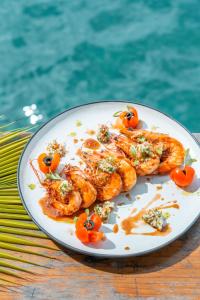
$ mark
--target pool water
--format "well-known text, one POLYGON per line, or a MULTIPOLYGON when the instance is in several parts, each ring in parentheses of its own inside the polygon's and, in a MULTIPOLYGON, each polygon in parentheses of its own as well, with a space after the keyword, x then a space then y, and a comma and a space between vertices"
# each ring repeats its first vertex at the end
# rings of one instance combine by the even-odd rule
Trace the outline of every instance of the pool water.
POLYGON ((198 0, 128 0, 120 1, 96 0, 92 1, 80 0, 69 1, 63 0, 37 0, 18 1, 14 0, 2 0, 0 10, 0 55, 1 59, 0 78, 0 103, 4 121, 19 120, 15 126, 40 123, 69 107, 102 99, 124 99, 149 105, 169 114, 185 125, 189 129, 194 132, 200 131, 199 113, 200 109, 200 61, 199 57, 200 39, 200 8, 198 0), (26 107, 35 104, 31 107, 26 107))

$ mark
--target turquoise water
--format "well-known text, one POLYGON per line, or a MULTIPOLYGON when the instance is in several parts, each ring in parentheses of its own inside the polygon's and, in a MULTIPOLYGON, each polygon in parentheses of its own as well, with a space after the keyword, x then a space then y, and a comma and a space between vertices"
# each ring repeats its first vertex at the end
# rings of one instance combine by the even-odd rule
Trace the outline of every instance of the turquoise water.
POLYGON ((37 121, 28 117, 33 111, 27 113, 28 108, 23 111, 23 107, 36 104, 37 108, 34 112, 35 116, 40 115, 40 123, 69 107, 102 99, 122 99, 133 100, 158 108, 174 117, 194 132, 200 131, 199 113, 200 107, 200 0, 139 0, 135 1, 127 0, 119 1, 97 0, 85 1, 87 0, 59 1, 51 0, 43 1, 29 0, 23 1, 9 0, 1 0, 0 11, 0 56, 1 60, 0 75, 0 94, 1 114, 5 115, 4 120, 23 119, 17 123, 23 125, 37 121))

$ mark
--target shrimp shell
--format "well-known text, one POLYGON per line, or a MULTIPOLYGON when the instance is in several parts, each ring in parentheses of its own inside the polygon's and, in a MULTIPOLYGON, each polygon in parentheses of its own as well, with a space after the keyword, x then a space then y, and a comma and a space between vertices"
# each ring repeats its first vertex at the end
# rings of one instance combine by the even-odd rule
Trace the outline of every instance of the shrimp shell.
POLYGON ((98 154, 100 153, 92 152, 86 152, 79 149, 77 153, 83 160, 86 163, 87 167, 85 171, 89 180, 95 187, 97 191, 97 199, 101 201, 105 201, 113 199, 115 197, 121 192, 122 188, 122 182, 121 178, 119 174, 115 172, 111 174, 108 173, 100 170, 98 167, 98 163, 102 157, 98 154))
POLYGON ((80 193, 82 198, 82 202, 81 207, 86 208, 87 208, 91 205, 96 201, 97 193, 96 189, 94 187, 87 179, 85 175, 82 170, 75 166, 66 165, 64 169, 64 174, 65 172, 66 177, 70 178, 74 186, 78 189, 80 193))
POLYGON ((73 191, 67 195, 65 199, 65 203, 63 203, 54 199, 51 200, 51 202, 52 206, 56 208, 59 211, 60 215, 64 216, 68 216, 72 215, 77 212, 80 208, 81 207, 82 199, 80 193, 77 191, 73 191))
POLYGON ((165 134, 152 132, 145 130, 135 130, 131 131, 126 129, 122 129, 121 132, 131 139, 132 141, 136 142, 138 138, 143 137, 149 141, 151 143, 155 145, 157 144, 161 144, 163 148, 163 150, 162 154, 160 158, 160 163, 158 167, 154 172, 154 174, 164 174, 169 172, 173 169, 177 167, 181 166, 184 160, 185 151, 183 145, 176 139, 165 134))

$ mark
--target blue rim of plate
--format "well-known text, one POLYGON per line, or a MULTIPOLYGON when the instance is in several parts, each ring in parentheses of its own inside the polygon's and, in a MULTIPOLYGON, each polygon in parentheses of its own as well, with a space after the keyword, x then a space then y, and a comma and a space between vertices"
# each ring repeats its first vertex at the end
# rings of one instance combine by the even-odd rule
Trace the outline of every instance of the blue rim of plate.
POLYGON ((33 139, 41 129, 47 125, 48 123, 57 118, 61 115, 67 112, 81 107, 98 104, 99 103, 129 103, 133 105, 135 104, 140 106, 145 107, 158 112, 164 115, 176 123, 184 129, 188 133, 189 133, 192 138, 199 148, 200 150, 200 146, 198 141, 188 129, 178 121, 172 117, 165 113, 157 109, 151 107, 147 105, 141 104, 137 102, 134 102, 122 100, 98 100, 100 101, 91 102, 79 105, 69 108, 53 117, 39 127, 39 128, 31 137, 27 143, 21 155, 18 163, 17 176, 17 185, 21 200, 28 214, 41 231, 45 233, 50 239, 54 241, 58 244, 65 248, 84 255, 97 257, 100 258, 121 258, 139 256, 145 255, 159 250, 165 247, 173 242, 185 234, 196 222, 200 216, 200 212, 193 221, 193 222, 188 225, 185 230, 170 240, 159 246, 153 248, 149 250, 138 252, 140 253, 122 254, 113 255, 111 254, 100 254, 82 250, 78 248, 74 247, 63 242, 52 235, 37 222, 30 212, 23 197, 21 189, 19 176, 20 172, 21 162, 28 146, 33 139))

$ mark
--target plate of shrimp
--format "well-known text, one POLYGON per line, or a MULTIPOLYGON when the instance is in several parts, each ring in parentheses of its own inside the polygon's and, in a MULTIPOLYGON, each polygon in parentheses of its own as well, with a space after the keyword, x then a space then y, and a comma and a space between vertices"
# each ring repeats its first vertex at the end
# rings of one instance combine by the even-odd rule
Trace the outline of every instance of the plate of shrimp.
POLYGON ((39 228, 51 238, 63 246, 84 254, 105 257, 118 257, 140 255, 154 251, 172 242, 189 229, 200 216, 200 151, 198 143, 189 131, 170 117, 152 108, 134 103, 122 101, 101 101, 79 106, 65 111, 55 117, 42 126, 31 138, 23 151, 18 168, 18 187, 22 201, 27 211, 39 228))

